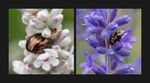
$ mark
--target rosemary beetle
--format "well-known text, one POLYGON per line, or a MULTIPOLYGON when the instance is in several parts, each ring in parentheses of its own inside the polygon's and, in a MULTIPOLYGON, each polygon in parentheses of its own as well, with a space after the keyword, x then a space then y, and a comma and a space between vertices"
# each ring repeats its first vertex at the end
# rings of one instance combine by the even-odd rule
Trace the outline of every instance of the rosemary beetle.
POLYGON ((42 37, 41 33, 38 33, 33 35, 27 39, 26 48, 28 51, 36 54, 44 53, 44 49, 47 48, 51 48, 52 44, 54 43, 52 39, 50 38, 46 38, 42 37))
POLYGON ((110 44, 113 45, 117 43, 119 40, 120 42, 120 40, 123 35, 125 31, 123 30, 119 30, 121 29, 117 30, 111 34, 110 39, 110 44))

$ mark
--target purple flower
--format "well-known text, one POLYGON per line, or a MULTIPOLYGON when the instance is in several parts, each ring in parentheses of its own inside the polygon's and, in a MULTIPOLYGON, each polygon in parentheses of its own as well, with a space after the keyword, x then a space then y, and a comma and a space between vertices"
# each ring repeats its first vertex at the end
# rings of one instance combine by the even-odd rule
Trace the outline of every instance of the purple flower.
POLYGON ((101 54, 105 56, 105 64, 100 65, 102 66, 97 66, 93 60, 92 59, 90 54, 86 53, 83 54, 86 55, 87 61, 81 64, 82 68, 84 69, 82 73, 87 74, 87 72, 91 72, 96 74, 128 74, 134 71, 134 68, 129 64, 124 64, 124 59, 125 57, 129 57, 132 51, 129 49, 132 49, 132 44, 136 42, 136 38, 135 37, 131 37, 132 29, 129 28, 125 29, 124 29, 119 26, 122 26, 128 23, 130 23, 131 19, 128 15, 124 15, 117 18, 116 19, 117 13, 117 9, 92 9, 89 14, 84 17, 84 24, 88 32, 89 34, 90 32, 90 36, 85 39, 88 44, 96 51, 94 52, 101 54), (113 73, 112 72, 113 70, 113 73))
POLYGON ((119 66, 116 70, 116 74, 130 74, 134 72, 134 68, 130 65, 132 64, 127 64, 119 66))
POLYGON ((99 67, 93 62, 93 58, 91 57, 94 56, 86 52, 84 52, 85 58, 86 56, 86 61, 80 64, 80 65, 83 69, 83 70, 82 74, 86 74, 90 73, 95 74, 99 74, 99 73, 103 74, 106 72, 104 70, 99 67))

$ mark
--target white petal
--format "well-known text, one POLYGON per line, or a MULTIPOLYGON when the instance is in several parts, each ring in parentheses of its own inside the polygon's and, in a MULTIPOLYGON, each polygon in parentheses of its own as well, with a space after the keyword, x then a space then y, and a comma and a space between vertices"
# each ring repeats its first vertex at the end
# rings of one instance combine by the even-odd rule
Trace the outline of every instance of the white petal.
POLYGON ((33 17, 30 13, 26 12, 24 12, 22 16, 22 22, 27 25, 29 24, 29 22, 33 17))
POLYGON ((73 44, 70 50, 70 53, 73 54, 74 50, 74 46, 73 44))
POLYGON ((25 49, 23 53, 25 56, 29 55, 30 53, 25 49))
POLYGON ((23 69, 25 68, 25 64, 22 62, 18 60, 16 60, 12 62, 13 70, 15 73, 19 74, 23 74, 23 69))
POLYGON ((26 27, 26 30, 27 36, 31 36, 37 33, 40 33, 42 31, 40 30, 35 30, 34 27, 33 27, 29 25, 29 26, 26 27))
POLYGON ((70 32, 69 29, 63 29, 65 30, 61 30, 59 33, 61 34, 57 37, 59 38, 58 41, 62 40, 64 38, 69 35, 70 32))
POLYGON ((67 36, 69 36, 70 31, 67 29, 66 29, 59 31, 57 34, 57 42, 55 43, 59 43, 67 36))
POLYGON ((62 13, 63 11, 63 9, 52 9, 51 12, 51 16, 57 16, 57 15, 62 13))
POLYGON ((25 11, 30 13, 31 14, 38 12, 40 9, 25 9, 25 11))
POLYGON ((65 58, 66 58, 71 55, 69 52, 65 50, 61 50, 59 53, 60 57, 65 58))
MULTIPOLYGON (((50 28, 57 28, 53 26, 56 24, 55 23, 59 21, 55 20, 57 15, 61 14, 63 10, 64 9, 52 9, 51 12, 48 17, 48 21, 47 21, 50 28)), ((59 29, 61 25, 62 24, 59 24, 59 29)), ((61 17, 62 17, 62 16, 61 15, 61 17)))
POLYGON ((61 47, 60 49, 59 45, 53 45, 52 48, 53 49, 58 53, 61 51, 61 47))
POLYGON ((12 62, 12 66, 15 67, 19 67, 17 68, 22 67, 24 66, 24 63, 22 61, 16 60, 12 62))
POLYGON ((40 60, 35 60, 33 64, 35 68, 38 68, 42 66, 44 62, 40 60))
POLYGON ((28 52, 25 48, 23 54, 26 56, 31 55, 36 56, 34 53, 28 52))
POLYGON ((61 23, 56 26, 57 28, 57 32, 61 31, 62 29, 62 24, 61 23))
POLYGON ((43 53, 45 54, 41 54, 36 58, 39 60, 45 60, 49 58, 51 56, 47 53, 43 53))
POLYGON ((43 29, 45 27, 45 23, 40 20, 36 18, 32 19, 31 19, 29 23, 31 27, 34 27, 32 28, 40 30, 43 29))
POLYGON ((68 60, 67 60, 69 64, 74 64, 74 55, 70 55, 68 58, 68 60))
POLYGON ((60 47, 64 47, 70 44, 71 42, 71 37, 65 37, 59 44, 60 47))
POLYGON ((74 55, 70 55, 67 61, 71 70, 74 71, 74 55))
POLYGON ((70 74, 71 70, 68 66, 68 63, 60 61, 59 65, 55 67, 54 68, 53 70, 55 70, 51 73, 54 74, 70 74))
POLYGON ((58 55, 56 51, 52 49, 44 49, 45 52, 49 54, 49 55, 54 57, 58 57, 58 55))
POLYGON ((42 36, 46 38, 50 38, 51 34, 51 32, 49 28, 45 28, 42 32, 42 36))
POLYGON ((48 62, 44 62, 43 66, 42 67, 43 70, 48 71, 50 70, 50 64, 48 62))
POLYGON ((27 26, 26 28, 26 32, 27 36, 31 36, 36 33, 32 28, 31 26, 27 26))
POLYGON ((36 56, 32 55, 29 55, 27 56, 23 59, 24 64, 25 63, 29 63, 29 64, 33 63, 34 59, 35 61, 36 56))
POLYGON ((57 15, 53 21, 52 28, 57 28, 61 28, 57 26, 61 26, 60 25, 63 19, 63 15, 62 14, 58 14, 60 15, 57 15))
POLYGON ((65 36, 69 35, 70 32, 69 29, 65 29, 63 30, 62 31, 62 35, 65 36))
POLYGON ((49 63, 53 66, 57 66, 59 64, 59 60, 54 57, 50 57, 52 58, 49 58, 49 63))
POLYGON ((20 46, 18 47, 25 48, 26 46, 26 40, 23 40, 19 41, 18 45, 20 46))
POLYGON ((47 19, 49 13, 48 10, 42 10, 37 13, 37 18, 38 18, 44 21, 45 20, 47 19))

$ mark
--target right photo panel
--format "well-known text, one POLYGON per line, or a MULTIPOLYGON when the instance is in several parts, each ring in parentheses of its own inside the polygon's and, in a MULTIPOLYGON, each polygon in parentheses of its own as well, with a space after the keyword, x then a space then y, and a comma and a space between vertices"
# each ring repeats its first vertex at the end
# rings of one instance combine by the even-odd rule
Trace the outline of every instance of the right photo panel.
POLYGON ((134 9, 108 8, 93 8, 87 9, 80 8, 76 9, 76 74, 79 75, 100 75, 102 74, 107 75, 124 74, 122 75, 138 74, 142 74, 142 63, 141 40, 141 20, 142 18, 141 14, 142 10, 140 9, 134 9))

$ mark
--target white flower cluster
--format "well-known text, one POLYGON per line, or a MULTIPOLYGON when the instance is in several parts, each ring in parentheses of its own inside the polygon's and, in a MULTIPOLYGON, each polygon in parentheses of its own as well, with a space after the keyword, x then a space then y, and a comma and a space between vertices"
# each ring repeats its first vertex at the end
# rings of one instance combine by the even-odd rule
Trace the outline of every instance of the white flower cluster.
POLYGON ((12 65, 13 67, 14 72, 18 74, 72 74, 70 73, 74 72, 74 56, 73 52, 74 48, 73 44, 71 47, 71 42, 70 31, 67 29, 62 29, 62 25, 63 17, 62 13, 63 9, 24 9, 22 10, 23 14, 22 17, 22 21, 26 26, 26 32, 27 34, 24 40, 19 41, 18 45, 22 48, 24 49, 24 57, 23 61, 17 60, 13 61, 12 65), (44 38, 50 38, 55 40, 54 43, 51 48, 44 48, 44 52, 42 53, 36 54, 38 53, 29 52, 26 47, 27 42, 28 38, 38 33, 41 33, 41 36, 44 38))

